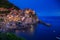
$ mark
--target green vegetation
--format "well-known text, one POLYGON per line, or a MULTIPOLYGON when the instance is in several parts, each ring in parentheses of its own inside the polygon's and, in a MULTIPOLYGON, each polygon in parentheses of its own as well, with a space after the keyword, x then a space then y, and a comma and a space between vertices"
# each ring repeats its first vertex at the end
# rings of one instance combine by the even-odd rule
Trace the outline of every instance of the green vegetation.
POLYGON ((0 40, 25 40, 22 38, 20 38, 15 35, 11 33, 0 33, 0 40))
POLYGON ((4 19, 0 18, 0 22, 4 21, 4 19))
POLYGON ((9 8, 12 6, 14 6, 6 0, 0 0, 0 7, 9 8))
POLYGON ((13 3, 12 5, 9 1, 8 3, 8 0, 0 0, 0 7, 9 8, 13 6, 13 3))
MULTIPOLYGON (((15 9, 19 9, 19 8, 15 6, 15 5, 11 3, 7 0, 0 0, 0 8, 7 8, 8 9, 13 7, 15 9)), ((0 14, 4 13, 2 14, 4 14, 8 13, 7 14, 11 11, 7 10, 9 11, 0 11, 0 14)))
POLYGON ((0 0, 0 7, 8 8, 15 7, 13 8, 19 9, 19 8, 15 6, 15 5, 11 3, 7 0, 0 0))

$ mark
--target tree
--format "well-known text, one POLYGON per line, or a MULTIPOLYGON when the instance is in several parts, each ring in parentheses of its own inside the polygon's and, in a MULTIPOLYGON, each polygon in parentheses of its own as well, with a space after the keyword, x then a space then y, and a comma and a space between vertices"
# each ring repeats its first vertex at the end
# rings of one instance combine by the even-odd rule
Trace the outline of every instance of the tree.
POLYGON ((11 33, 0 33, 0 40, 26 40, 22 38, 21 37, 17 37, 15 34, 11 33))

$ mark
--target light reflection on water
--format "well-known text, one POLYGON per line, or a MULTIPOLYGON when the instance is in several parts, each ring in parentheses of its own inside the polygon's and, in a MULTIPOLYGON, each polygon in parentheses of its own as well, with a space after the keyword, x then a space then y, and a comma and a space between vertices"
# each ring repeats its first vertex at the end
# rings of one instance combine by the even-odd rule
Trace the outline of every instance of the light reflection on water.
POLYGON ((47 27, 43 25, 39 24, 34 31, 33 34, 26 32, 24 32, 16 31, 16 34, 17 36, 26 38, 28 40, 30 40, 28 39, 33 40, 34 39, 35 40, 39 40, 37 39, 42 40, 56 40, 58 38, 56 38, 59 34, 60 36, 60 31, 59 33, 60 27, 60 17, 43 17, 39 18, 41 19, 45 22, 47 22, 51 24, 52 26, 51 27, 47 27), (45 19, 45 20, 44 21, 44 19, 45 19), (32 38, 32 39, 31 39, 31 38, 32 38))

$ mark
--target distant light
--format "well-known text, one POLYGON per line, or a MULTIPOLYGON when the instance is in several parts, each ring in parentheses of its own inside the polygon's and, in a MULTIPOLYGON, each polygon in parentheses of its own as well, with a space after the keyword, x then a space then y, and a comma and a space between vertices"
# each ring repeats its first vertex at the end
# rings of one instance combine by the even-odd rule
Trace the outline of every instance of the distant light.
POLYGON ((56 37, 56 38, 60 40, 60 37, 56 37))
POLYGON ((53 32, 56 32, 54 29, 53 32))

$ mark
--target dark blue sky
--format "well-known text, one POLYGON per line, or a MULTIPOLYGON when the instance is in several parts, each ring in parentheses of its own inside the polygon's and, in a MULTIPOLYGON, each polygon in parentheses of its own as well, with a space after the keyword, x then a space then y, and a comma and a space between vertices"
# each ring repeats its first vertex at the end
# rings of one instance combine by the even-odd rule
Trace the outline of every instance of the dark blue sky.
POLYGON ((30 8, 36 11, 37 15, 42 16, 60 16, 60 0, 9 0, 9 1, 18 7, 23 9, 26 8, 30 8))

